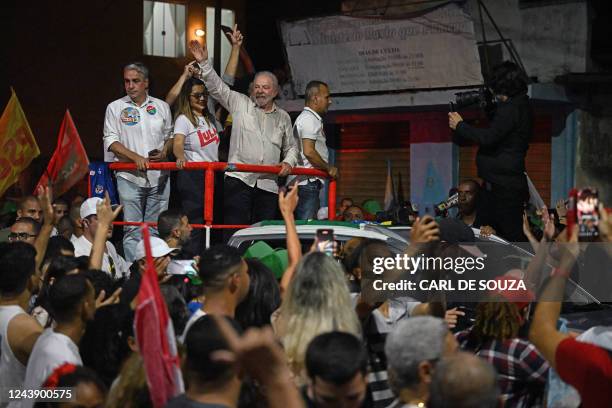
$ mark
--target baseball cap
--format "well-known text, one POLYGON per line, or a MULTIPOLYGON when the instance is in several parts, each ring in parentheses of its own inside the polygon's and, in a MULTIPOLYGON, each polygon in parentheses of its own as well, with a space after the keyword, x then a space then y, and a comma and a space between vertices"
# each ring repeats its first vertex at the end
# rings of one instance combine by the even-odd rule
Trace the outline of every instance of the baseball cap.
MULTIPOLYGON (((155 258, 161 257, 169 254, 174 251, 178 250, 180 248, 173 248, 169 247, 165 241, 157 237, 151 237, 150 240, 151 247, 152 257, 155 258)), ((139 260, 145 257, 144 239, 138 242, 135 253, 135 259, 139 260)))
MULTIPOLYGON (((81 220, 91 215, 97 215, 97 205, 103 202, 103 199, 99 197, 90 197, 84 201, 81 205, 80 210, 80 214, 81 220)), ((118 205, 111 205, 111 208, 114 210, 118 205)))
POLYGON ((91 197, 86 200, 81 204, 80 211, 80 215, 81 219, 83 219, 91 215, 96 215, 97 213, 97 205, 103 201, 101 198, 97 197, 91 197))

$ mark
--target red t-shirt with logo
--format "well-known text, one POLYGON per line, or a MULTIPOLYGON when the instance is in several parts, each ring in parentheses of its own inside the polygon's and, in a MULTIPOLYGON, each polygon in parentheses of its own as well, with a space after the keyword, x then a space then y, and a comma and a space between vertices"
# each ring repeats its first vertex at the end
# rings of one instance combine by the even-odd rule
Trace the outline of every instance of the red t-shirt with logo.
POLYGON ((579 342, 572 338, 567 338, 560 342, 555 355, 557 372, 563 380, 578 390, 582 400, 582 407, 586 408, 593 407, 604 407, 612 405, 612 352, 600 347, 591 344, 579 342))

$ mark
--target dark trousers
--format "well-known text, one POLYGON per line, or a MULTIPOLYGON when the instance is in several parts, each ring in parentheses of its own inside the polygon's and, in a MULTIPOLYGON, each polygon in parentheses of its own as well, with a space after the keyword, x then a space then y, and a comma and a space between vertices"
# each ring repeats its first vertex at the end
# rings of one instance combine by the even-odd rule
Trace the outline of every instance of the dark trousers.
MULTIPOLYGON (((255 187, 251 187, 235 177, 225 177, 224 186, 224 224, 249 225, 264 220, 277 219, 278 207, 278 195, 255 187)), ((236 230, 225 230, 224 237, 225 243, 236 230)))
POLYGON ((500 185, 485 183, 486 208, 489 213, 488 219, 494 220, 493 226, 499 236, 510 242, 526 242, 527 239, 523 233, 522 228, 523 216, 525 204, 529 199, 529 194, 527 186, 523 188, 508 188, 500 185))
MULTIPOLYGON (((204 192, 205 188, 204 171, 180 171, 177 175, 176 186, 179 194, 179 198, 182 212, 188 217, 191 224, 204 224, 204 192)), ((214 222, 219 222, 222 218, 222 214, 223 204, 222 200, 223 196, 222 174, 218 173, 215 176, 215 187, 213 213, 213 218, 214 222)), ((204 248, 205 240, 205 230, 198 228, 194 228, 191 233, 190 241, 187 246, 186 251, 195 255, 199 255, 204 248)), ((214 230, 211 233, 211 242, 219 242, 222 238, 221 233, 214 230)))

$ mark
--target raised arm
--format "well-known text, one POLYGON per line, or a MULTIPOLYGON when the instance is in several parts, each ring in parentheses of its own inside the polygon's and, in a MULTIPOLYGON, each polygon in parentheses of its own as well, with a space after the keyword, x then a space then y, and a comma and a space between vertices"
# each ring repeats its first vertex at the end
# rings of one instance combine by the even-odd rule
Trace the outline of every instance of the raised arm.
POLYGON ((178 97, 178 96, 183 85, 188 79, 192 77, 197 70, 194 65, 197 61, 192 61, 184 67, 184 71, 180 76, 177 81, 172 87, 168 93, 165 99, 166 103, 172 106, 178 97))
POLYGON ((297 265, 302 257, 301 245, 299 239, 295 223, 294 212, 298 202, 298 186, 294 184, 287 193, 280 191, 278 195, 279 207, 285 224, 286 232, 286 243, 288 254, 288 265, 283 275, 280 283, 281 297, 285 294, 288 289, 297 265))
POLYGON ((555 269, 541 295, 540 301, 536 307, 529 334, 529 339, 538 349, 541 353, 548 361, 554 369, 556 366, 555 355, 560 342, 569 336, 558 331, 556 326, 560 311, 566 283, 574 263, 578 251, 577 238, 578 233, 576 228, 574 228, 568 241, 565 233, 560 234, 558 241, 561 245, 560 249, 562 253, 559 268, 555 269))
POLYGON ((41 207, 43 211, 43 223, 38 236, 36 239, 34 246, 36 250, 36 270, 39 271, 42 264, 53 228, 54 212, 52 204, 53 200, 52 187, 41 187, 39 191, 37 192, 41 207))
POLYGON ((238 66, 240 51, 243 41, 244 37, 238 29, 236 24, 235 24, 232 31, 228 36, 231 43, 232 47, 229 59, 225 69, 224 76, 230 78, 235 78, 238 66))
POLYGON ((89 269, 102 269, 103 255, 105 251, 107 238, 107 233, 113 222, 123 207, 119 205, 113 212, 108 194, 107 192, 103 201, 97 204, 96 212, 98 221, 98 226, 95 234, 89 259, 89 269))
POLYGON ((203 46, 196 40, 192 40, 189 44, 190 50, 198 63, 201 70, 201 78, 204 82, 208 91, 212 97, 216 100, 226 109, 231 113, 241 109, 244 106, 250 102, 249 98, 245 95, 232 91, 226 83, 220 78, 211 65, 208 60, 208 52, 205 45, 203 46))

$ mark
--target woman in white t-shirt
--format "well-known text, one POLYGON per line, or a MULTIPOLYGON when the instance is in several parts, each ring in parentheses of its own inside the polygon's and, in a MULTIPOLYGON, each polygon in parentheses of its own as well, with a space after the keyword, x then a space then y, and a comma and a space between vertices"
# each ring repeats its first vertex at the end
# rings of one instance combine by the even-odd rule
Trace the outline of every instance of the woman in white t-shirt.
MULTIPOLYGON (((208 93, 202 81, 195 78, 191 78, 183 84, 177 102, 177 106, 174 130, 173 150, 176 157, 177 166, 182 169, 186 162, 214 162, 218 160, 219 135, 214 125, 214 119, 207 109, 208 93)), ((189 223, 203 223, 204 197, 204 171, 178 171, 177 186, 183 213, 189 218, 189 223)), ((195 229, 191 235, 190 248, 198 252, 203 248, 202 240, 203 236, 201 229, 195 229)))

